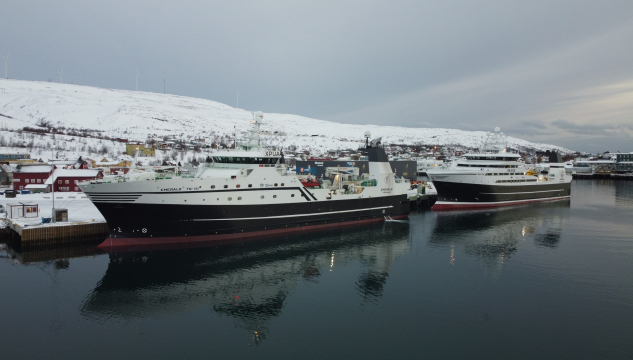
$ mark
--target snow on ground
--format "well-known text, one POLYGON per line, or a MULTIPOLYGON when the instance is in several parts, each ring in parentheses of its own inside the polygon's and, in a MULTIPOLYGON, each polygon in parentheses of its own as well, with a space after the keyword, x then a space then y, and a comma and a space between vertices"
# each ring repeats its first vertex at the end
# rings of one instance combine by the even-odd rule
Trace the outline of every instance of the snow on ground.
MULTIPOLYGON (((13 219, 13 221, 23 227, 27 226, 31 227, 36 226, 63 226, 64 224, 77 223, 105 222, 104 218, 98 210, 83 193, 65 192, 63 193, 55 193, 55 208, 60 209, 64 208, 68 210, 68 222, 55 224, 42 224, 42 217, 52 217, 52 212, 53 198, 52 194, 19 194, 14 198, 10 198, 0 197, 0 204, 4 206, 5 211, 8 211, 8 204, 18 204, 22 203, 26 204, 33 203, 38 204, 40 212, 36 218, 27 218, 13 219)), ((0 214, 0 217, 9 217, 6 212, 4 214, 0 214)))
MULTIPOLYGON (((27 126, 34 126, 41 118, 57 126, 99 130, 111 137, 144 140, 148 135, 194 137, 233 136, 234 132, 240 133, 247 130, 252 119, 252 112, 209 100, 166 94, 100 88, 67 84, 0 79, 0 115, 0 129, 7 128, 17 129, 27 126)), ((410 128, 390 126, 342 124, 288 114, 265 113, 263 130, 268 131, 273 135, 263 135, 268 144, 286 147, 293 145, 300 149, 311 149, 318 152, 333 149, 355 149, 362 143, 365 131, 370 131, 373 137, 382 136, 385 144, 412 144, 479 146, 487 131, 468 131, 438 128, 410 128), (275 136, 274 131, 286 133, 275 136)), ((515 147, 532 147, 540 150, 555 149, 565 152, 571 151, 557 146, 531 143, 520 139, 508 137, 509 145, 515 147)))

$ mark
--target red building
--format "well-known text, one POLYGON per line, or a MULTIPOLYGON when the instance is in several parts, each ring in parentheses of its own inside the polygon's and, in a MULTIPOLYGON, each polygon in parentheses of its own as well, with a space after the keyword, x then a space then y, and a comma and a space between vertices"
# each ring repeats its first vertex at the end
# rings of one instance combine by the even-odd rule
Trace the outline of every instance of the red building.
POLYGON ((99 179, 103 179, 103 174, 102 170, 96 169, 56 169, 48 179, 47 178, 46 185, 54 184, 54 192, 81 192, 81 190, 77 184, 82 181, 88 180, 99 179))
POLYGON ((19 165, 16 169, 13 174, 13 190, 21 190, 26 189, 26 186, 30 184, 44 184, 54 171, 55 166, 51 165, 19 165))

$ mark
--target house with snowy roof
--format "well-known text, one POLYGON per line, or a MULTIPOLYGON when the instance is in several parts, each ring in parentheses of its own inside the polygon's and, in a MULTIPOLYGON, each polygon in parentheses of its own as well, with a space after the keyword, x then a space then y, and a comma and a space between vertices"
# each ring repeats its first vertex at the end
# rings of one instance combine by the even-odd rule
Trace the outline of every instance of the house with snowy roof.
POLYGON ((50 177, 46 180, 45 184, 49 186, 54 184, 54 192, 81 192, 81 190, 78 186, 78 182, 103 178, 103 171, 99 169, 55 169, 50 177))
POLYGON ((130 142, 126 144, 126 154, 134 156, 138 151, 138 156, 144 156, 146 157, 151 156, 155 156, 155 148, 144 143, 140 142, 130 142))
POLYGON ((57 168, 64 169, 87 169, 88 167, 88 163, 80 156, 78 159, 74 160, 49 160, 46 164, 53 165, 57 168))
POLYGON ((50 176, 55 168, 55 165, 18 165, 13 173, 13 190, 26 190, 28 185, 35 184, 44 184, 45 182, 50 176))

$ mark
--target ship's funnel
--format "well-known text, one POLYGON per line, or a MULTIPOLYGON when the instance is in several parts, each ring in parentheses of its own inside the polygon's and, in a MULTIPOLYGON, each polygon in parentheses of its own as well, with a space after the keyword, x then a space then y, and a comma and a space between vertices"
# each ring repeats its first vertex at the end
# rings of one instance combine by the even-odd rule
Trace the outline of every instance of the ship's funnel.
POLYGON ((557 163, 563 163, 562 157, 559 153, 555 151, 551 151, 547 150, 544 155, 548 157, 549 161, 550 164, 557 163))

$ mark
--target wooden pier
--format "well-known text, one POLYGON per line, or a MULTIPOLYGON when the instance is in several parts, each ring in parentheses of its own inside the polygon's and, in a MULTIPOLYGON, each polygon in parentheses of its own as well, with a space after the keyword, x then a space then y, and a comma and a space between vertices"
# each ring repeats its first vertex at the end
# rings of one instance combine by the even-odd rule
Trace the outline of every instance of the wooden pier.
POLYGON ((60 244, 74 244, 78 243, 91 242, 98 238, 105 239, 108 234, 108 228, 107 223, 103 222, 81 223, 57 223, 53 225, 45 226, 29 226, 23 227, 7 218, 7 225, 19 238, 20 246, 25 247, 60 244))

